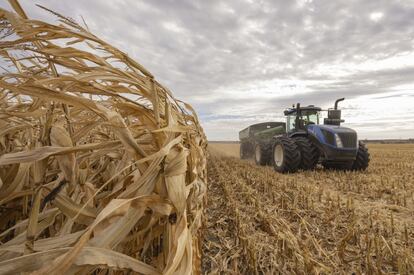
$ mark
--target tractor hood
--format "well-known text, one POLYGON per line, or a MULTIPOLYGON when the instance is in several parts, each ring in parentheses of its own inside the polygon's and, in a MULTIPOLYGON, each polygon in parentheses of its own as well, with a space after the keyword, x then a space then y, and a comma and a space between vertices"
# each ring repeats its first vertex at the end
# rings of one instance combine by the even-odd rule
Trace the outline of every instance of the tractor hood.
POLYGON ((338 145, 336 142, 336 136, 339 136, 342 142, 344 149, 355 149, 358 147, 357 134, 355 130, 345 127, 333 125, 308 125, 307 129, 309 134, 313 135, 315 137, 323 143, 332 146, 337 147, 338 145))
POLYGON ((356 136, 356 131, 350 128, 345 127, 341 126, 331 125, 309 125, 312 126, 317 127, 326 131, 332 132, 335 133, 355 133, 356 136))

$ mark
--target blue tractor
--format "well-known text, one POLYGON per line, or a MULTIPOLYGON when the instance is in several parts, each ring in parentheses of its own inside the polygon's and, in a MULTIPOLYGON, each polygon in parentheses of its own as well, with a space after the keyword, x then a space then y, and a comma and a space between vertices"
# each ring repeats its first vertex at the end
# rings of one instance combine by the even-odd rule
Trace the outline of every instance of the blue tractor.
POLYGON ((356 130, 341 126, 341 122, 345 122, 341 118, 341 110, 338 109, 338 103, 344 100, 344 98, 336 100, 333 110, 328 108, 328 116, 324 120, 323 124, 320 124, 320 113, 322 109, 313 105, 301 107, 299 103, 291 108, 287 109, 284 113, 287 119, 286 128, 286 133, 273 136, 272 156, 268 157, 275 170, 282 173, 295 172, 299 169, 306 170, 314 169, 319 162, 327 169, 354 170, 366 170, 369 164, 370 156, 367 148, 364 143, 358 140, 356 130))

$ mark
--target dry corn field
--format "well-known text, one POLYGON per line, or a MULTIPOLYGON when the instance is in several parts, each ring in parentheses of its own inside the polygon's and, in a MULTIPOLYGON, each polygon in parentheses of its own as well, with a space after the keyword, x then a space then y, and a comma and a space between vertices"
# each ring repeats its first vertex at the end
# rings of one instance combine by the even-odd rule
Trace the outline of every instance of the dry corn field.
POLYGON ((238 144, 209 144, 210 158, 208 164, 208 205, 206 217, 203 268, 206 273, 242 274, 414 274, 414 171, 414 144, 392 145, 370 144, 371 160, 369 169, 365 172, 351 172, 327 171, 320 169, 288 175, 275 173, 271 167, 256 166, 252 161, 238 160, 238 144))

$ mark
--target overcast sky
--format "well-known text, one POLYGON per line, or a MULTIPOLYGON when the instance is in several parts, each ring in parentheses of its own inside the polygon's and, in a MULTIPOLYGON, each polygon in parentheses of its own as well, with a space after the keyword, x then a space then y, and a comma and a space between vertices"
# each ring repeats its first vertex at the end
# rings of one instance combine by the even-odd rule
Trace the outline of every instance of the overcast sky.
MULTIPOLYGON (((30 17, 57 23, 57 19, 33 4, 38 3, 81 22, 83 17, 92 32, 130 55, 153 73, 159 81, 171 89, 176 97, 193 105, 201 118, 203 126, 210 140, 237 140, 239 130, 253 123, 283 119, 283 110, 294 103, 311 104, 327 108, 332 106, 335 99, 346 96, 346 101, 342 102, 344 125, 357 129, 361 138, 414 138, 414 0, 354 0, 338 1, 298 0, 262 1, 258 0, 206 1, 130 0, 118 1, 86 0, 58 1, 27 1, 19 1, 30 17)), ((9 8, 8 3, 2 0, 0 6, 9 8)))

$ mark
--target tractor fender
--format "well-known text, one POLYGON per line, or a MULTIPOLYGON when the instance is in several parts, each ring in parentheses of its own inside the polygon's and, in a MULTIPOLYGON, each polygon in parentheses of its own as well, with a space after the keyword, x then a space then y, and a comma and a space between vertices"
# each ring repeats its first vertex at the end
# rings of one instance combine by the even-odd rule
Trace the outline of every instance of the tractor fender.
POLYGON ((308 136, 308 133, 305 131, 297 131, 290 133, 287 135, 291 138, 300 136, 304 136, 304 137, 308 136))
POLYGON ((286 136, 286 134, 277 134, 279 135, 274 135, 272 138, 272 139, 276 139, 280 137, 286 136))
POLYGON ((312 125, 308 127, 308 137, 312 142, 318 149, 322 155, 326 158, 326 149, 325 151, 323 145, 326 144, 325 136, 323 134, 320 128, 316 125, 314 126, 312 125))
POLYGON ((271 140, 271 141, 273 147, 274 142, 279 138, 283 137, 287 137, 288 136, 285 132, 284 134, 278 134, 273 136, 271 140))

